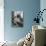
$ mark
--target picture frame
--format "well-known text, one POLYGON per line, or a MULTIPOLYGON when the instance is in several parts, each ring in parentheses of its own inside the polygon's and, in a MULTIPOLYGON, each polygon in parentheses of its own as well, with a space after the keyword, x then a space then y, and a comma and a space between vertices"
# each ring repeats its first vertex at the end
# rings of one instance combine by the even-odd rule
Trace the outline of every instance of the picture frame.
POLYGON ((12 11, 12 26, 21 27, 23 27, 24 23, 24 18, 23 11, 12 11))

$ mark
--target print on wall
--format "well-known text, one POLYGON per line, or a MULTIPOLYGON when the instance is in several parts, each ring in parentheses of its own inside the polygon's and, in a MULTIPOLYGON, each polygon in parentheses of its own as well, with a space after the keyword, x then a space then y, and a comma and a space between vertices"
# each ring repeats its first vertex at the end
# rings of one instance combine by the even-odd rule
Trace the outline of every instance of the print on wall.
POLYGON ((23 21, 24 23, 23 17, 24 19, 23 15, 23 11, 12 11, 12 26, 21 27, 23 27, 23 21))

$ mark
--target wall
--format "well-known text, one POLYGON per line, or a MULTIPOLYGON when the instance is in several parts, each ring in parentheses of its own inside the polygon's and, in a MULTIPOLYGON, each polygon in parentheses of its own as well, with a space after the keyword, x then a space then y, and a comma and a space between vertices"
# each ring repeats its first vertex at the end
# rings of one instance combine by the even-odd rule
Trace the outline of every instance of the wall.
POLYGON ((32 21, 34 17, 36 17, 35 11, 36 12, 38 12, 40 8, 40 0, 4 0, 5 3, 3 4, 5 5, 4 10, 4 28, 5 26, 4 30, 5 40, 10 41, 17 41, 21 38, 25 36, 30 30, 31 32, 32 25, 32 21), (11 13, 13 9, 15 11, 20 10, 21 12, 21 9, 24 13, 24 27, 23 28, 19 28, 13 27, 11 25, 11 13))
MULTIPOLYGON (((41 20, 40 25, 41 25, 46 27, 46 19, 45 21, 46 17, 46 11, 44 11, 42 16, 44 20, 43 19, 43 23, 41 20)), ((41 0, 40 3, 40 7, 41 11, 44 9, 46 9, 46 0, 41 0)))

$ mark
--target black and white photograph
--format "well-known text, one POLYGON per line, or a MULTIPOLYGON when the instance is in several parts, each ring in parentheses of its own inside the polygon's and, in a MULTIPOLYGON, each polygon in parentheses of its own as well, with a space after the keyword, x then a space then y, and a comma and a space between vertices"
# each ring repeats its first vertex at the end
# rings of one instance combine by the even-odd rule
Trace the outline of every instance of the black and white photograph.
POLYGON ((24 20, 23 11, 12 11, 12 25, 18 27, 23 27, 23 23, 24 21, 23 18, 24 20))

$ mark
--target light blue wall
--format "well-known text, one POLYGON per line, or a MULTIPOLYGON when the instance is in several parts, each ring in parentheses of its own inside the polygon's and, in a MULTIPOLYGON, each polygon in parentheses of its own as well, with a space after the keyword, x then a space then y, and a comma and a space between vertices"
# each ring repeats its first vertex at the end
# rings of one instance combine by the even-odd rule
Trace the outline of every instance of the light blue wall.
MULTIPOLYGON (((46 11, 44 11, 42 16, 43 18, 43 23, 41 20, 40 25, 41 25, 46 27, 46 11)), ((46 0, 41 0, 40 3, 40 10, 43 11, 41 10, 46 9, 46 0)))
POLYGON ((5 0, 4 3, 5 1, 4 6, 5 4, 4 15, 5 15, 4 18, 5 21, 4 22, 5 30, 4 28, 5 34, 4 33, 5 37, 5 40, 12 41, 17 41, 21 38, 25 36, 31 29, 32 25, 32 20, 35 16, 36 17, 35 11, 36 12, 39 8, 40 10, 40 0, 5 0), (19 28, 13 27, 11 25, 11 12, 12 10, 16 11, 20 10, 21 12, 21 9, 24 13, 24 27, 23 28, 19 28))

